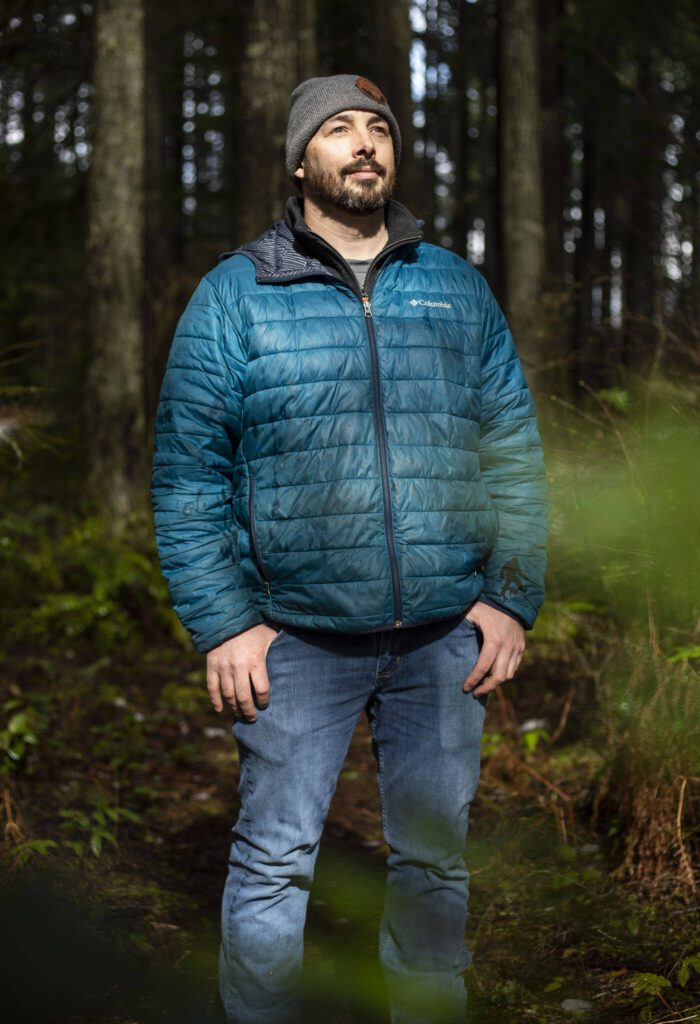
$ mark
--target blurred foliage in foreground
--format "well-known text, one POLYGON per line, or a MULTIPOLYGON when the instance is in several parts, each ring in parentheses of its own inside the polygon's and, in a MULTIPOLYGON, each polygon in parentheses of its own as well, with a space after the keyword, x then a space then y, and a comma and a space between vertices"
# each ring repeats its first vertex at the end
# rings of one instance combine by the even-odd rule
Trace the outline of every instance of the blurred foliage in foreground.
POLYGON ((547 460, 552 482, 553 525, 550 556, 553 577, 549 595, 586 600, 610 614, 621 628, 642 627, 661 640, 668 655, 700 655, 700 647, 692 647, 700 614, 700 471, 700 418, 695 391, 666 383, 647 385, 636 395, 618 388, 596 393, 589 408, 559 416, 544 429, 552 437, 547 460))
POLYGON ((550 608, 544 626, 559 602, 579 610, 599 613, 578 652, 584 673, 596 682, 597 735, 604 746, 605 762, 597 788, 595 810, 607 823, 610 835, 617 835, 622 859, 619 873, 654 891, 679 891, 688 896, 696 894, 700 828, 700 689, 697 669, 700 664, 700 428, 696 389, 659 380, 635 391, 618 388, 591 394, 591 404, 547 424, 553 526, 550 553, 550 608))
POLYGON ((169 606, 167 589, 161 575, 146 518, 134 517, 120 538, 111 536, 106 523, 98 518, 74 516, 41 502, 19 512, 9 512, 0 518, 0 590, 10 597, 0 608, 0 656, 13 648, 30 646, 34 653, 60 646, 88 645, 94 655, 111 655, 116 649, 159 640, 187 639, 169 606))

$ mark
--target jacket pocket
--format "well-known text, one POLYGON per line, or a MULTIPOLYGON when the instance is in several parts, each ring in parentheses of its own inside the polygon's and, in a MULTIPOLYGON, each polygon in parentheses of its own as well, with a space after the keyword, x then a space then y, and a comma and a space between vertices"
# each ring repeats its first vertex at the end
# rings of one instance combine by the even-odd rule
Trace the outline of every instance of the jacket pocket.
POLYGON ((269 595, 271 590, 269 578, 263 561, 255 527, 255 481, 253 477, 249 475, 248 510, 249 515, 250 533, 254 556, 261 574, 267 594, 269 595))

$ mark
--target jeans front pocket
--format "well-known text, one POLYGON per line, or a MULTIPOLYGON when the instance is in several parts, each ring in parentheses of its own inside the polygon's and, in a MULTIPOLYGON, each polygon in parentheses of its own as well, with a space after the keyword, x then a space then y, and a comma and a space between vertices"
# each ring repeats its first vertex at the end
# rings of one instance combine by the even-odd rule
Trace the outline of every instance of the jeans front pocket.
POLYGON ((268 650, 273 646, 281 639, 287 635, 283 628, 277 631, 276 636, 272 640, 268 648, 268 650))
POLYGON ((483 644, 483 634, 480 627, 474 622, 464 616, 459 622, 454 631, 458 636, 475 637, 479 652, 483 644))

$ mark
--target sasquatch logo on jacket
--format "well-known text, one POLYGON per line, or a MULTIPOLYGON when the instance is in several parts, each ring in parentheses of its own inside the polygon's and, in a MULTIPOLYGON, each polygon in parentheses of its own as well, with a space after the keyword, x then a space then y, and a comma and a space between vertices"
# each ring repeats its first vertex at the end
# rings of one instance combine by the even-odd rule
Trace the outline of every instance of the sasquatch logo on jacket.
POLYGON ((517 557, 512 557, 500 570, 499 577, 503 581, 499 594, 503 597, 507 597, 519 591, 524 592, 525 588, 521 570, 517 557))
POLYGON ((457 615, 482 595, 532 625, 543 598, 547 521, 545 475, 532 398, 524 379, 508 325, 482 274, 465 260, 446 249, 423 242, 419 224, 402 205, 392 201, 387 206, 388 244, 367 272, 365 302, 351 270, 335 250, 313 250, 304 229, 299 199, 290 199, 286 215, 254 241, 225 256, 202 279, 177 324, 156 416, 152 491, 159 555, 176 611, 201 652, 265 619, 316 629, 347 632, 406 626, 457 615))

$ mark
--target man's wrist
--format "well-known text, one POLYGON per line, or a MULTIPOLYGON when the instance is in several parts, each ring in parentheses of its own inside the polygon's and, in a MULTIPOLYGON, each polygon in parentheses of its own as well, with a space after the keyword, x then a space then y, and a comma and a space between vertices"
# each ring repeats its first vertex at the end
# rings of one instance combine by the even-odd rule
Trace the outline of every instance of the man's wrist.
POLYGON ((501 612, 509 616, 514 619, 525 629, 527 628, 527 623, 515 612, 487 596, 482 594, 477 598, 477 602, 480 602, 501 612))

